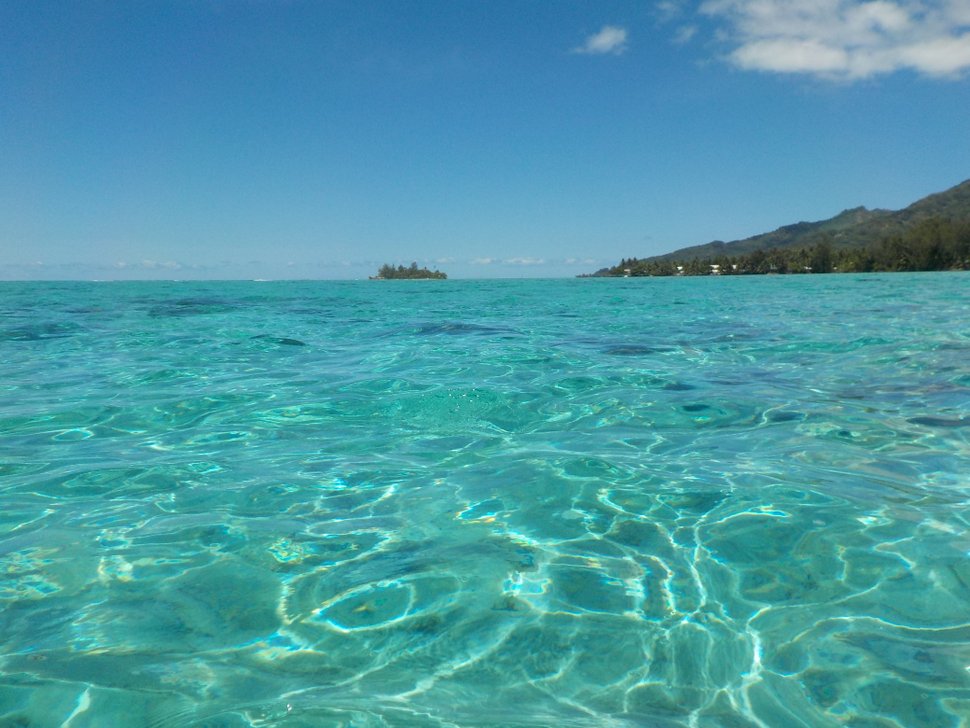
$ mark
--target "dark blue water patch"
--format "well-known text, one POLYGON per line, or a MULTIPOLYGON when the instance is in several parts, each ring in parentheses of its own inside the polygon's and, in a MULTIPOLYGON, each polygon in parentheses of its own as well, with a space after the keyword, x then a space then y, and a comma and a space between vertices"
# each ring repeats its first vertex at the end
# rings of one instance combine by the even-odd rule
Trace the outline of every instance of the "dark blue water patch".
POLYGON ((604 349, 604 353, 616 356, 645 356, 664 353, 672 350, 672 347, 658 346, 652 346, 632 344, 624 344, 611 346, 604 349))
POLYGON ((949 350, 962 351, 970 349, 970 343, 954 342, 944 342, 935 346, 935 349, 942 350, 949 350))
POLYGON ((302 347, 308 345, 303 341, 298 339, 286 337, 281 337, 266 334, 250 337, 254 340, 281 346, 291 346, 302 347))
POLYGON ((692 390, 697 388, 696 386, 684 382, 678 381, 673 381, 664 385, 663 389, 670 391, 687 391, 692 390))
POLYGON ((228 313, 236 310, 236 306, 224 299, 216 298, 202 297, 198 298, 186 298, 153 306, 148 310, 148 315, 154 318, 175 317, 180 317, 211 314, 228 313))
POLYGON ((765 417, 768 421, 775 422, 786 422, 803 421, 806 417, 805 413, 796 411, 777 410, 766 413, 765 417))
POLYGON ((393 335, 404 333, 421 336, 462 336, 471 335, 475 336, 510 335, 518 335, 518 332, 511 328, 490 326, 479 324, 460 322, 445 322, 441 323, 424 323, 394 330, 384 335, 393 335))
POLYGON ((51 322, 18 327, 0 331, 0 341, 34 341, 68 337, 84 331, 83 327, 69 322, 51 322))
POLYGON ((959 427, 970 426, 970 417, 949 418, 945 418, 929 416, 922 416, 907 419, 907 421, 912 424, 922 425, 930 427, 941 428, 955 428, 959 427))
POLYGON ((709 411, 713 409, 710 405, 702 403, 691 404, 683 405, 682 408, 685 412, 689 412, 693 413, 709 411))

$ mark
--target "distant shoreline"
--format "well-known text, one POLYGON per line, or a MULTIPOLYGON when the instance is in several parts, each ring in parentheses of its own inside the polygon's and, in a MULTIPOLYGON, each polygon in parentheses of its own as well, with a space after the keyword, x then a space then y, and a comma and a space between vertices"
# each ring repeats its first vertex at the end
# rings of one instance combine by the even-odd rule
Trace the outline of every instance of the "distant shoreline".
POLYGON ((750 252, 733 255, 724 252, 714 255, 668 259, 661 257, 623 259, 615 266, 599 270, 587 277, 696 276, 790 274, 904 272, 970 270, 970 221, 929 218, 915 225, 904 232, 882 238, 877 242, 862 246, 835 245, 830 238, 824 238, 811 245, 759 248, 750 252))

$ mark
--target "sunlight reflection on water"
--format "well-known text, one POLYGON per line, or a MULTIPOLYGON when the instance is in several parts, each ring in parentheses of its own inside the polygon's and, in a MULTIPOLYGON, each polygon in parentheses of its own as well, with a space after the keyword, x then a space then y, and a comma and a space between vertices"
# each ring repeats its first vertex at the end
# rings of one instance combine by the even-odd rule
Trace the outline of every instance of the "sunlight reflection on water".
POLYGON ((306 726, 352 725, 957 726, 970 712, 970 539, 968 531, 970 291, 965 273, 868 276, 834 276, 669 280, 209 283, 0 284, 0 723, 5 725, 306 726))

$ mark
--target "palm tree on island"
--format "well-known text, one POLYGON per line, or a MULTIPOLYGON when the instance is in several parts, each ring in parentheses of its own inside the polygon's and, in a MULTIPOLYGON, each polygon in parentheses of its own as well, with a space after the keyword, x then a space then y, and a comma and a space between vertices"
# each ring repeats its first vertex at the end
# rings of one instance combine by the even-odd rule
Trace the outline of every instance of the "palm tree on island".
POLYGON ((418 268, 417 263, 413 261, 409 267, 405 267, 401 264, 395 268, 392 264, 385 264, 381 266, 376 276, 370 276, 369 280, 406 279, 446 279, 448 275, 437 270, 432 271, 426 268, 418 268))

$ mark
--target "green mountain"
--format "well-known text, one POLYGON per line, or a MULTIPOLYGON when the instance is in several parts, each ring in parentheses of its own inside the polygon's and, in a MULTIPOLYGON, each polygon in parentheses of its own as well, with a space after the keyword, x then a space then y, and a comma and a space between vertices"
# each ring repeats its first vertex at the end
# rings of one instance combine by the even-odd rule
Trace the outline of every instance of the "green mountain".
MULTIPOLYGON (((930 195, 898 211, 872 210, 862 207, 848 209, 829 219, 815 222, 801 222, 781 227, 774 231, 731 242, 715 241, 705 244, 683 248, 669 253, 640 260, 643 262, 658 261, 683 261, 747 255, 756 251, 791 248, 807 248, 820 243, 828 243, 835 250, 868 247, 893 236, 903 236, 921 223, 931 220, 945 220, 953 222, 970 221, 970 179, 943 192, 930 195)), ((613 269, 605 269, 598 274, 614 275, 613 269)))

